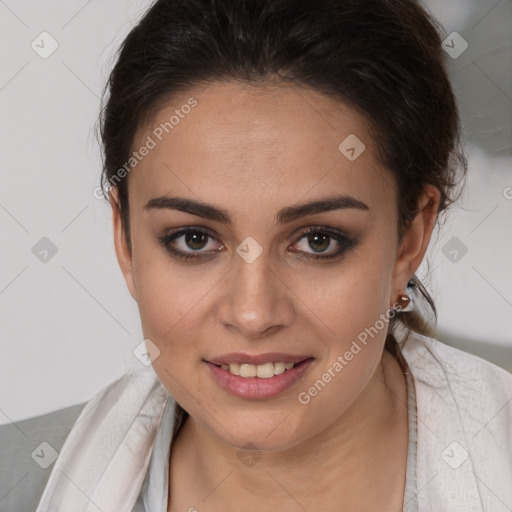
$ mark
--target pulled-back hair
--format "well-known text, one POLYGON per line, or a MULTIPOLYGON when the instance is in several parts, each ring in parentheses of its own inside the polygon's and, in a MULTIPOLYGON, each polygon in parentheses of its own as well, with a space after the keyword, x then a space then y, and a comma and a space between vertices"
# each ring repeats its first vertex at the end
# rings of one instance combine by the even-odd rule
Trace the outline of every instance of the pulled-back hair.
MULTIPOLYGON (((463 177, 467 169, 456 102, 445 65, 442 47, 443 30, 439 23, 414 0, 217 0, 158 0, 149 9, 123 42, 104 92, 104 102, 100 120, 104 162, 102 180, 103 190, 115 187, 118 193, 115 207, 119 209, 128 246, 131 247, 128 209, 127 179, 118 180, 118 171, 129 159, 138 129, 148 123, 172 96, 198 85, 216 82, 241 82, 249 84, 293 84, 306 87, 341 100, 364 116, 369 122, 380 162, 395 178, 398 194, 399 240, 418 210, 418 201, 426 183, 440 190, 439 215, 455 200, 459 174, 463 177)), ((397 325, 431 336, 433 327, 419 307, 391 319, 385 347, 403 364, 396 335, 397 325)), ((415 276, 411 285, 436 319, 435 305, 422 283, 415 276)))

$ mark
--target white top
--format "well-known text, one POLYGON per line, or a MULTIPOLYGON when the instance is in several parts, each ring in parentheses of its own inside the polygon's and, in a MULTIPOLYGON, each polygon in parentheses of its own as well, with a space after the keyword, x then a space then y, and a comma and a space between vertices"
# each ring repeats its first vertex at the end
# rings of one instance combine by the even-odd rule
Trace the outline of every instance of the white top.
MULTIPOLYGON (((512 374, 484 360, 448 346, 434 339, 412 333, 403 350, 411 375, 407 377, 409 416, 409 444, 404 512, 510 512, 512 508, 512 374)), ((98 508, 105 512, 166 512, 169 476, 169 452, 173 435, 180 422, 180 408, 162 385, 150 366, 127 374, 108 386, 87 403, 66 441, 57 460, 36 512, 97 512, 98 508)))

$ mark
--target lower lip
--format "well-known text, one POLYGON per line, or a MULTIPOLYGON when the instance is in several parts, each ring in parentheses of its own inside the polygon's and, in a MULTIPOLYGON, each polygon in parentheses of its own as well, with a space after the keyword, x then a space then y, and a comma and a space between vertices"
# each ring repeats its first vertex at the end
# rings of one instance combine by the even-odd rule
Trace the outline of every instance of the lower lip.
POLYGON ((245 377, 236 376, 209 362, 205 361, 217 383, 224 389, 237 397, 248 399, 261 399, 273 397, 283 392, 295 384, 309 367, 314 360, 310 358, 296 364, 293 368, 271 378, 245 377))

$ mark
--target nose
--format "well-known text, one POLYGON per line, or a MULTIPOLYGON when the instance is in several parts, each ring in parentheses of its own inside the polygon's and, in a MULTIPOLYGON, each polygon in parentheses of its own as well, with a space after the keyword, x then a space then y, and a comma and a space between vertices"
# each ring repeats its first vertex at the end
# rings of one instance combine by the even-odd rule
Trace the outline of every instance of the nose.
POLYGON ((280 329, 291 325, 295 314, 293 303, 293 295, 284 278, 271 268, 264 252, 255 261, 248 263, 241 258, 235 258, 234 267, 226 277, 227 281, 222 295, 218 304, 218 320, 228 329, 237 331, 240 336, 249 339, 257 339, 269 336, 280 329))

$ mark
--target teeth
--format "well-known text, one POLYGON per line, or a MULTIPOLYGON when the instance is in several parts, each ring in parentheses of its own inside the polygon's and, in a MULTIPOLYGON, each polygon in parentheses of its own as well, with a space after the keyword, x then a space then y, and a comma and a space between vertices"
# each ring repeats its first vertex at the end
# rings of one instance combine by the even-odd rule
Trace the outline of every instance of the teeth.
POLYGON ((249 364, 241 364, 240 367, 240 376, 243 377, 256 377, 257 373, 257 368, 255 365, 249 364))
POLYGON ((258 365, 256 368, 256 373, 257 377, 262 378, 270 378, 274 376, 274 364, 272 363, 267 363, 262 365, 258 365))
POLYGON ((229 372, 234 375, 239 376, 240 374, 240 364, 234 363, 233 364, 229 364, 228 369, 229 367, 229 372))
POLYGON ((286 367, 285 363, 281 362, 277 362, 279 363, 274 363, 274 375, 278 375, 284 373, 285 369, 286 371, 286 367))
POLYGON ((270 378, 276 375, 280 375, 286 371, 291 369, 296 365, 294 363, 275 362, 277 363, 267 363, 259 365, 247 364, 242 364, 232 363, 228 365, 222 363, 221 368, 236 376, 247 377, 270 378))

